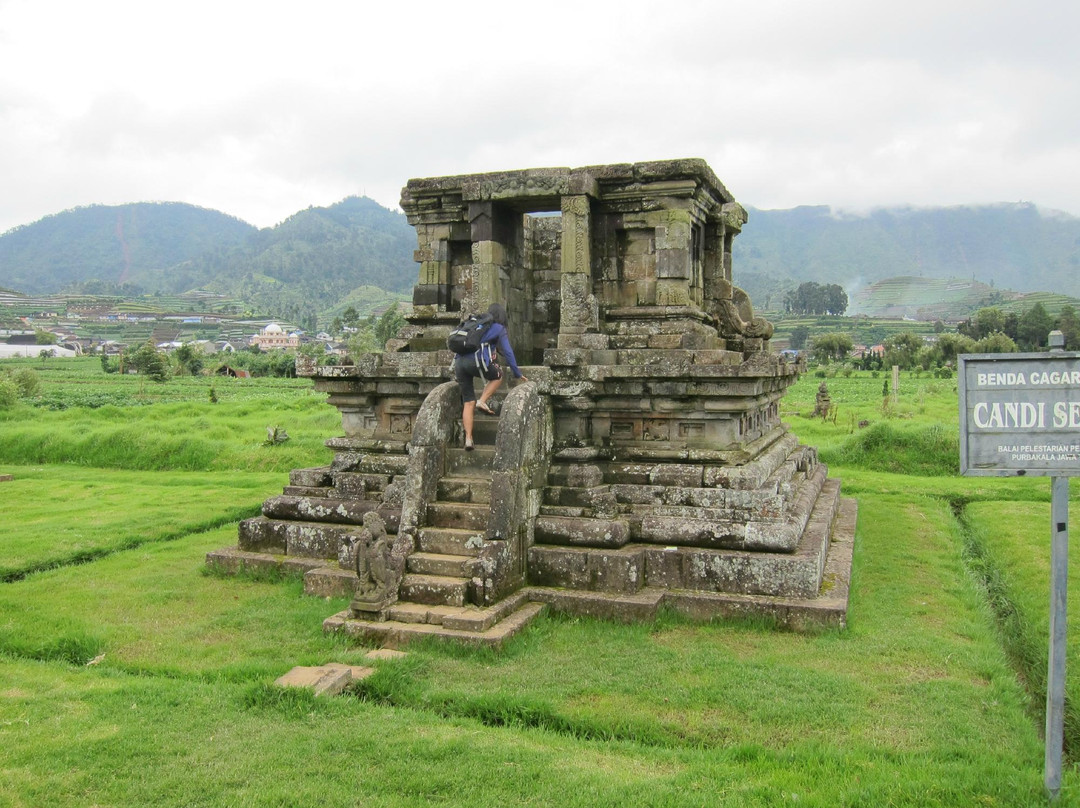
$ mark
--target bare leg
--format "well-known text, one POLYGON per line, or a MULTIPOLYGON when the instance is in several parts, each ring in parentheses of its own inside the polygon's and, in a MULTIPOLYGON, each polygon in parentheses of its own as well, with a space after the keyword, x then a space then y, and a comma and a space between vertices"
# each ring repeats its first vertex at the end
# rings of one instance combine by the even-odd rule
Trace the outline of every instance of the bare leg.
POLYGON ((479 402, 486 405, 487 402, 500 386, 503 380, 501 376, 498 378, 487 382, 480 396, 479 402))
POLYGON ((474 421, 475 401, 469 401, 463 403, 463 408, 462 419, 465 436, 466 447, 472 446, 473 441, 472 434, 474 421))

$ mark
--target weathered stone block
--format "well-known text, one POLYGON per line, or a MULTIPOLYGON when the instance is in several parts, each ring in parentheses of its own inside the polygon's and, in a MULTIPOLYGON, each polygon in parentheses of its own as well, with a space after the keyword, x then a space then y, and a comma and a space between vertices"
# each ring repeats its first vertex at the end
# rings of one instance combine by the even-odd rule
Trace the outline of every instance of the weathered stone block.
POLYGON ((318 468, 298 469, 292 470, 289 474, 290 484, 297 486, 317 487, 331 485, 332 483, 330 472, 330 467, 316 467, 318 468))
POLYGON ((616 551, 591 550, 588 555, 588 564, 591 588, 598 591, 615 592, 636 592, 644 586, 645 574, 644 552, 642 548, 627 548, 616 551))
POLYGON ((271 523, 264 517, 241 520, 238 530, 238 545, 241 550, 257 552, 278 553, 286 553, 286 538, 283 533, 274 530, 271 523))
POLYGON ((692 276, 692 271, 689 250, 685 249, 658 249, 656 253, 656 279, 680 279, 689 280, 692 276))
POLYGON ((646 548, 644 552, 645 564, 645 585, 652 587, 660 587, 666 589, 681 589, 686 588, 683 576, 683 556, 675 545, 661 548, 646 548))
POLYGON ((688 287, 688 281, 681 279, 661 279, 656 281, 655 304, 659 306, 688 306, 692 303, 688 287))
POLYGON ((352 597, 355 593, 357 582, 356 572, 328 566, 310 570, 304 574, 304 588, 305 594, 320 597, 352 597))
POLYGON ((352 534, 352 529, 327 525, 292 523, 279 523, 275 525, 280 525, 285 535, 287 555, 314 558, 334 559, 338 557, 340 545, 344 536, 352 534))
POLYGON ((745 526, 728 522, 684 517, 649 514, 642 517, 637 533, 637 538, 645 542, 668 545, 706 547, 739 548, 744 547, 743 536, 745 526))
POLYGON ((591 589, 591 575, 588 565, 588 551, 580 548, 557 548, 533 545, 528 552, 529 582, 535 585, 562 587, 577 589, 591 589))
POLYGON ((629 541, 630 533, 628 524, 622 520, 604 520, 580 517, 538 516, 535 523, 536 540, 541 543, 615 548, 623 546, 629 541))
POLYGON ((331 475, 334 488, 342 498, 357 499, 364 499, 368 492, 367 475, 351 472, 338 472, 331 475))
POLYGON ((266 499, 262 505, 263 514, 270 518, 316 522, 328 522, 342 524, 361 524, 365 513, 376 508, 378 503, 362 500, 347 500, 324 497, 292 497, 283 495, 266 499))
POLYGON ((599 466, 594 464, 561 464, 552 466, 549 470, 549 479, 553 485, 589 488, 602 484, 604 478, 603 472, 599 466))
POLYGON ((666 486, 679 486, 700 488, 703 484, 703 466, 671 463, 653 466, 648 473, 648 480, 651 485, 666 486))

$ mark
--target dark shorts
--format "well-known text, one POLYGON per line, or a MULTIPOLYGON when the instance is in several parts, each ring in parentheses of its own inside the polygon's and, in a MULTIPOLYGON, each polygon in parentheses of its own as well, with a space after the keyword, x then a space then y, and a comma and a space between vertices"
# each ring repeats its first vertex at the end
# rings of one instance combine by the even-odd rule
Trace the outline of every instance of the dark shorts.
POLYGON ((475 355, 455 356, 453 368, 455 378, 458 384, 463 402, 476 401, 473 379, 480 378, 486 381, 491 381, 502 377, 501 368, 497 362, 491 361, 486 369, 478 365, 475 355))

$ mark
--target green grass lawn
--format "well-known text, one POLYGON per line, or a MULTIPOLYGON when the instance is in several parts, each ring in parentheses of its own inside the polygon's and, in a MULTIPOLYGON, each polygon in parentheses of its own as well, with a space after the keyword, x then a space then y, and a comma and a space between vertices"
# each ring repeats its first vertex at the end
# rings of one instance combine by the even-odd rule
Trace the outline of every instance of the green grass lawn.
POLYGON ((136 472, 66 466, 0 466, 0 474, 11 474, 15 479, 0 484, 0 493, 6 506, 0 530, 0 580, 10 580, 33 571, 92 560, 115 551, 180 538, 258 514, 262 500, 281 491, 283 475, 275 473, 136 472))
MULTIPOLYGON (((204 569, 204 553, 236 542, 235 520, 286 483, 286 472, 243 471, 243 438, 223 438, 229 470, 144 472, 21 463, 0 439, 0 472, 16 474, 0 491, 16 519, 3 523, 3 544, 31 564, 48 566, 56 545, 65 544, 55 566, 0 585, 0 805, 419 806, 423 805, 678 806, 1030 806, 1043 804, 1041 708, 1030 664, 1017 655, 1016 636, 1044 650, 1048 577, 1042 557, 1048 538, 1049 481, 965 479, 940 471, 914 476, 883 471, 889 443, 850 447, 879 421, 934 456, 930 468, 941 469, 948 442, 924 442, 926 430, 955 428, 955 393, 948 384, 902 404, 908 413, 881 415, 880 380, 865 376, 829 386, 841 413, 835 424, 806 418, 820 379, 804 378, 785 402, 786 418, 805 441, 817 444, 859 509, 848 629, 797 635, 750 622, 696 624, 668 614, 649 624, 624 625, 587 619, 543 617, 499 653, 421 643, 403 660, 383 662, 355 694, 329 699, 273 688, 272 680, 292 667, 334 661, 364 665, 364 650, 322 633, 321 621, 345 603, 303 596, 301 582, 218 577, 204 569), (841 419, 848 406, 875 423, 847 431, 841 419), (1001 619, 1003 601, 1025 615, 1019 630, 1001 619)), ((193 402, 124 407, 124 414, 167 409, 176 428, 209 417, 193 402)), ((1070 760, 1058 805, 1080 805, 1080 777, 1070 760)), ((245 417, 258 424, 275 406, 273 396, 245 417)), ((339 434, 335 411, 333 418, 318 440, 339 434)), ((1072 641, 1069 662, 1075 670, 1080 644, 1072 641)), ((72 410, 96 424, 89 408, 72 410)))
MULTIPOLYGON (((30 364, 41 379, 41 395, 0 412, 0 463, 31 465, 71 463, 95 468, 174 471, 254 471, 277 472, 328 463, 333 455, 323 446, 326 439, 340 433, 340 416, 306 379, 267 378, 175 377, 161 385, 135 375, 105 374, 96 359, 86 357, 30 364), (282 427, 291 438, 287 443, 265 447, 268 427, 282 427), (219 401, 212 403, 207 395, 212 385, 219 401)), ((27 368, 28 360, 5 360, 4 367, 27 368)))
MULTIPOLYGON (((1022 668, 1028 670, 1031 687, 1045 698, 1047 666, 1047 639, 1049 632, 1049 600, 1051 519, 1049 503, 973 502, 965 508, 965 521, 971 533, 971 540, 995 574, 996 595, 1001 599, 999 607, 1005 645, 1022 668)), ((1080 751, 1080 679, 1072 666, 1066 680, 1066 743, 1071 752, 1080 751)), ((1080 616, 1080 574, 1074 566, 1069 570, 1068 613, 1080 616)), ((1068 637, 1067 659, 1080 662, 1080 634, 1073 628, 1068 637)), ((1080 535, 1080 516, 1074 504, 1070 518, 1070 535, 1080 535)))

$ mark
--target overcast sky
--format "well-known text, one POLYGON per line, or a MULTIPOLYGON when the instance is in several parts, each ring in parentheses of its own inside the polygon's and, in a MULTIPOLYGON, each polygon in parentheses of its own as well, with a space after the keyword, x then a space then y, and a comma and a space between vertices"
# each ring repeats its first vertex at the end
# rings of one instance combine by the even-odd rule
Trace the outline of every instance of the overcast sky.
POLYGON ((408 178, 547 166, 570 166, 687 157, 704 157, 739 202, 761 209, 821 203, 852 210, 899 204, 948 205, 1023 200, 1080 216, 1080 4, 1073 0, 905 0, 850 0, 717 2, 555 0, 328 2, 208 0, 0 0, 0 232, 77 205, 176 200, 226 212, 263 228, 302 209, 364 194, 393 209, 408 178))

